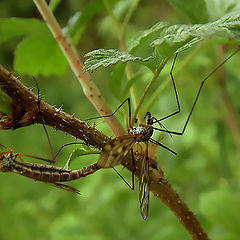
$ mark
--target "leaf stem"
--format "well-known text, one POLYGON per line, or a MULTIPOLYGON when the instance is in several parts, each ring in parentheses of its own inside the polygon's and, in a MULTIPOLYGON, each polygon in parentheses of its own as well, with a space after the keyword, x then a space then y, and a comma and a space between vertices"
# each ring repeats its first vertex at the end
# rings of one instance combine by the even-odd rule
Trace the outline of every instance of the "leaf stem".
POLYGON ((168 57, 162 61, 157 70, 154 74, 154 75, 152 79, 145 89, 136 108, 135 113, 132 119, 132 123, 133 125, 137 117, 139 110, 142 105, 145 98, 150 89, 155 82, 159 76, 159 75, 166 64, 170 57, 170 56, 168 57))

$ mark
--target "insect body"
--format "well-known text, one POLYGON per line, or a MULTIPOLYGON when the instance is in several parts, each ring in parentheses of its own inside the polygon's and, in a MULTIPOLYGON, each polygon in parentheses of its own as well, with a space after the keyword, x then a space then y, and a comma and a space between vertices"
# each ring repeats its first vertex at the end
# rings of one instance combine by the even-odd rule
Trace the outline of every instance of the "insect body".
MULTIPOLYGON (((148 148, 149 142, 156 144, 164 148, 170 152, 176 155, 174 151, 151 138, 154 130, 167 133, 171 135, 183 135, 189 122, 191 116, 195 107, 204 84, 221 66, 240 50, 239 48, 227 58, 205 77, 201 83, 189 114, 184 125, 183 126, 182 131, 179 132, 170 130, 170 131, 163 126, 162 121, 170 118, 180 113, 181 110, 177 91, 173 75, 173 68, 176 60, 177 54, 175 56, 171 69, 170 74, 174 90, 176 101, 177 106, 177 110, 159 119, 151 116, 150 112, 146 112, 145 118, 147 118, 146 124, 141 124, 137 127, 132 126, 135 121, 135 116, 132 121, 131 116, 130 100, 129 98, 122 102, 119 106, 111 115, 101 116, 102 117, 110 117, 114 115, 122 106, 126 102, 128 102, 129 116, 129 124, 128 135, 118 137, 109 142, 103 149, 99 160, 98 165, 103 168, 113 167, 116 165, 120 164, 124 157, 131 151, 132 155, 133 174, 135 170, 135 162, 134 158, 133 147, 135 143, 144 142, 146 146, 141 168, 139 188, 140 190, 139 200, 140 202, 140 209, 143 219, 147 219, 149 204, 149 165, 148 148), (157 128, 152 125, 159 124, 160 128, 157 128)), ((131 189, 134 189, 134 181, 133 182, 131 189)), ((132 179, 134 180, 134 176, 132 179)))
POLYGON ((0 153, 0 172, 11 172, 16 173, 23 176, 34 179, 35 181, 39 181, 47 183, 59 188, 74 192, 75 194, 80 192, 76 189, 58 182, 65 182, 75 180, 93 173, 99 169, 98 165, 95 163, 83 168, 79 170, 74 170, 72 171, 49 165, 35 163, 31 163, 23 162, 16 161, 16 158, 20 156, 20 154, 14 154, 11 152, 0 153))
MULTIPOLYGON (((154 143, 164 147, 170 151, 174 153, 175 152, 151 138, 152 137, 154 128, 151 125, 154 119, 149 112, 145 115, 145 119, 147 116, 147 124, 141 124, 137 127, 130 127, 128 131, 129 135, 122 136, 114 139, 107 144, 103 149, 100 157, 97 163, 101 168, 108 168, 113 167, 121 163, 124 157, 131 151, 132 155, 132 162, 133 174, 135 170, 135 162, 134 157, 133 148, 136 143, 145 143, 145 151, 144 155, 142 159, 140 176, 139 189, 140 193, 139 195, 140 207, 140 211, 142 216, 144 220, 147 219, 147 214, 148 216, 150 190, 149 185, 149 166, 148 147, 149 141, 153 141, 154 143)), ((134 175, 133 178, 132 185, 131 189, 134 189, 134 175)))

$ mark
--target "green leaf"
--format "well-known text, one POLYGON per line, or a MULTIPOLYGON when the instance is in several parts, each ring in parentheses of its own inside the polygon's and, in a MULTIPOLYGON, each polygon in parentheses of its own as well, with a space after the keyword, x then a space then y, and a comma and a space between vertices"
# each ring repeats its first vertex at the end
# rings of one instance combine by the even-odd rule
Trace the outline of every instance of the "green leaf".
POLYGON ((32 75, 41 74, 48 76, 52 74, 63 75, 66 71, 68 65, 64 55, 54 39, 51 34, 45 23, 41 21, 34 19, 29 19, 12 18, 8 19, 0 19, 0 42, 8 41, 13 38, 20 37, 25 37, 25 39, 16 47, 15 52, 14 64, 15 70, 22 74, 28 74, 32 75))
POLYGON ((171 5, 179 12, 182 13, 183 16, 188 18, 193 24, 200 23, 204 23, 208 21, 208 17, 206 5, 205 1, 193 0, 185 0, 184 2, 181 0, 168 0, 171 5))
POLYGON ((97 0, 93 0, 88 3, 88 4, 83 10, 80 14, 80 12, 75 13, 73 17, 69 20, 68 25, 65 29, 67 33, 71 38, 73 43, 76 45, 79 41, 83 35, 84 32, 86 28, 87 24, 103 7, 102 1, 97 0))
POLYGON ((122 101, 122 95, 123 95, 122 91, 122 87, 123 79, 125 71, 125 64, 120 62, 115 66, 113 72, 112 70, 111 77, 109 82, 109 86, 111 90, 111 91, 115 97, 121 101, 122 101))
POLYGON ((11 98, 7 95, 0 89, 0 113, 4 113, 5 114, 10 115, 12 111, 11 98))
POLYGON ((235 12, 236 13, 240 11, 240 1, 232 0, 205 0, 208 13, 209 16, 212 21, 216 20, 227 14, 229 15, 235 12))
POLYGON ((159 32, 168 26, 169 24, 165 22, 158 22, 158 23, 151 27, 151 28, 141 32, 136 36, 135 36, 129 41, 128 52, 131 53, 132 53, 137 49, 141 47, 148 47, 151 42, 153 41, 156 34, 159 36, 159 32))
POLYGON ((12 18, 9 18, 5 19, 0 19, 0 43, 7 41, 12 38, 29 35, 38 35, 40 36, 49 33, 49 31, 44 23, 36 19, 30 19, 12 18))
POLYGON ((105 67, 121 62, 125 63, 129 61, 139 63, 146 66, 146 62, 150 60, 152 58, 150 57, 146 58, 138 57, 132 55, 125 52, 122 52, 115 49, 106 50, 104 49, 100 49, 89 52, 84 56, 89 58, 84 62, 85 66, 85 71, 90 71, 92 72, 98 68, 102 66, 105 67))
POLYGON ((153 41, 151 44, 152 47, 157 47, 160 54, 164 57, 166 57, 175 52, 179 52, 186 49, 191 47, 195 44, 205 39, 209 39, 213 37, 216 37, 224 39, 228 42, 230 38, 233 41, 240 41, 240 15, 238 15, 227 17, 211 23, 203 24, 197 24, 192 26, 186 25, 174 25, 169 27, 161 32, 161 37, 153 41))
POLYGON ((81 148, 76 148, 78 149, 73 150, 69 157, 69 158, 66 163, 64 167, 64 169, 69 169, 71 162, 75 159, 81 156, 87 155, 90 154, 99 154, 99 151, 95 150, 94 151, 91 147, 84 145, 83 144, 81 148))
POLYGON ((239 209, 239 201, 240 197, 239 193, 234 193, 228 190, 223 189, 219 189, 221 190, 218 190, 207 193, 202 194, 200 200, 200 209, 203 215, 205 215, 209 220, 209 221, 215 223, 213 224, 218 224, 225 228, 228 232, 234 233, 238 235, 240 234, 240 230, 239 225, 240 227, 239 211, 236 209, 239 209))
POLYGON ((124 98, 127 97, 128 94, 130 89, 136 81, 140 79, 143 73, 141 72, 135 75, 135 76, 130 79, 130 82, 129 80, 123 90, 123 96, 124 98))
POLYGON ((53 13, 59 4, 60 4, 61 0, 51 0, 49 4, 49 8, 50 8, 53 13))
POLYGON ((14 66, 17 71, 21 74, 28 74, 32 75, 41 74, 47 76, 52 75, 50 74, 62 75, 65 73, 68 65, 66 60, 60 48, 57 44, 54 38, 50 34, 46 34, 48 35, 38 36, 39 35, 29 37, 25 39, 16 47, 15 52, 14 66))

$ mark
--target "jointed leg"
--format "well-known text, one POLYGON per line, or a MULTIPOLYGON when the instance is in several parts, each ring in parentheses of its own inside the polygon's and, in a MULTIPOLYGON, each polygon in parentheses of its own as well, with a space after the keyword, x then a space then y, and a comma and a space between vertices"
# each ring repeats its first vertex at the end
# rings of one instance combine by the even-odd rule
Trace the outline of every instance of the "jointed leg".
MULTIPOLYGON (((199 88, 197 94, 190 112, 184 125, 182 131, 178 132, 176 131, 172 131, 156 128, 153 129, 163 132, 165 132, 176 135, 183 135, 188 124, 191 116, 198 100, 202 89, 204 84, 218 69, 222 66, 231 58, 240 50, 240 48, 239 48, 234 52, 221 63, 210 72, 204 79, 201 83, 199 88)), ((154 123, 159 122, 164 119, 166 119, 167 118, 163 118, 154 122, 154 123)), ((178 112, 171 114, 167 117, 175 115, 178 112)), ((179 110, 180 112, 180 107, 179 110)))

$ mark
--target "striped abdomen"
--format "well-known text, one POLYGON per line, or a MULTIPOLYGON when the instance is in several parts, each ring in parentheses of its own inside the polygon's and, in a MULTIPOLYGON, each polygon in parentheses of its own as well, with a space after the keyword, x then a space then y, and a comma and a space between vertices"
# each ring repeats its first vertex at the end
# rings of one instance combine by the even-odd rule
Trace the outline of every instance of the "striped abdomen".
POLYGON ((75 180, 93 173, 99 169, 97 163, 92 164, 79 170, 67 170, 57 167, 49 165, 46 165, 34 163, 28 163, 15 161, 11 161, 11 168, 9 168, 9 171, 12 172, 31 178, 38 181, 53 183, 58 182, 65 182, 75 180))

